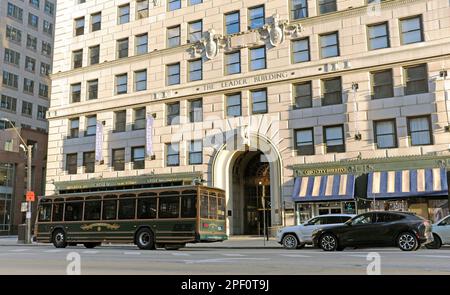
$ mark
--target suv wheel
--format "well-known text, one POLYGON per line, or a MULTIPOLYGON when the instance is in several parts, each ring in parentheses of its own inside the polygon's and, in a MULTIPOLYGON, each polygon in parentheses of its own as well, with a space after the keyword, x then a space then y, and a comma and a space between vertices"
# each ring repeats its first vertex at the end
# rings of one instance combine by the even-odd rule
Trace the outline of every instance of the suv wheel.
POLYGON ((433 234, 433 242, 425 245, 427 247, 425 248, 432 249, 437 249, 441 248, 442 244, 441 239, 435 234, 433 234))
POLYGON ((405 233, 401 233, 398 238, 398 244, 399 248, 403 251, 413 251, 417 249, 419 245, 418 242, 418 241, 414 234, 413 234, 409 232, 403 232, 405 233))
POLYGON ((282 240, 282 244, 285 249, 296 249, 299 245, 299 243, 296 236, 293 234, 286 234, 283 238, 282 240))
POLYGON ((336 251, 338 248, 338 242, 336 237, 332 234, 326 233, 320 238, 319 243, 320 247, 325 251, 336 251))

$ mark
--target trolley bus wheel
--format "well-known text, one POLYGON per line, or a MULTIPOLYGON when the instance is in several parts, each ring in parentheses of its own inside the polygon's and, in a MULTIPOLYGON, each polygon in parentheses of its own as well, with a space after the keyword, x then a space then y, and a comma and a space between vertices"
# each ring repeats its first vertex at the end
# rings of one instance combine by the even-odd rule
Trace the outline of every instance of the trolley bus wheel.
POLYGON ((136 245, 141 249, 148 250, 155 249, 155 243, 154 236, 152 231, 146 228, 143 228, 138 231, 136 235, 136 245))
POLYGON ((91 249, 101 245, 101 243, 92 242, 88 242, 83 244, 86 248, 91 249))
POLYGON ((52 237, 52 241, 53 245, 57 248, 65 248, 67 247, 66 234, 63 230, 59 229, 57 229, 53 232, 52 237))

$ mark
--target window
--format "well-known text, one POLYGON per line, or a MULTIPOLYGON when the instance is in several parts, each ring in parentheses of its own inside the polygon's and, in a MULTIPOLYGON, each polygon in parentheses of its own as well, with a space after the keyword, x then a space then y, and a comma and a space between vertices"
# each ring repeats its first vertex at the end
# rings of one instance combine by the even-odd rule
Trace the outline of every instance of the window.
POLYGON ((105 220, 115 220, 117 215, 117 200, 113 199, 113 200, 106 198, 112 198, 110 197, 104 197, 103 204, 103 213, 102 219, 105 220))
POLYGON ((337 11, 337 7, 336 0, 318 0, 319 2, 319 13, 322 14, 333 12, 337 11))
POLYGON ((120 58, 128 57, 128 38, 126 38, 117 41, 117 57, 120 58))
POLYGON ((172 85, 180 84, 180 63, 175 63, 177 64, 167 65, 167 83, 169 86, 172 85))
POLYGON ((153 198, 139 198, 138 201, 137 218, 140 219, 154 219, 156 218, 157 206, 157 200, 154 196, 153 198))
POLYGON ((291 0, 291 19, 295 20, 308 17, 308 11, 307 0, 291 0))
POLYGON ((195 81, 202 80, 202 58, 194 60, 188 62, 188 67, 189 71, 188 75, 188 79, 190 82, 195 81))
POLYGON ((84 17, 79 18, 75 19, 75 36, 79 36, 84 34, 84 29, 85 21, 84 17))
POLYGON ((3 71, 3 75, 2 84, 5 86, 17 89, 18 87, 18 75, 5 71, 3 71))
POLYGON ((188 39, 191 42, 189 43, 194 43, 202 39, 202 21, 200 20, 197 21, 191 22, 188 25, 189 36, 188 39))
MULTIPOLYGON (((52 47, 51 49, 51 44, 49 42, 43 41, 42 40, 41 51, 42 54, 50 57, 51 55, 52 47)), ((79 51, 82 53, 82 50, 79 51)))
POLYGON ((79 118, 71 118, 73 119, 69 119, 69 137, 72 138, 78 138, 79 136, 79 118))
POLYGON ((16 98, 5 95, 2 94, 0 100, 0 109, 5 110, 7 110, 12 112, 16 112, 17 104, 17 100, 16 98))
POLYGON ((309 39, 310 38, 305 38, 298 40, 292 41, 293 62, 296 63, 310 61, 309 39))
POLYGON ((127 92, 127 74, 116 75, 116 94, 126 94, 127 92))
POLYGON ((333 105, 342 103, 342 94, 341 79, 342 78, 338 77, 337 78, 333 78, 324 80, 322 80, 322 89, 323 93, 322 102, 322 106, 333 105))
POLYGON ((250 70, 253 71, 263 69, 267 68, 266 67, 266 56, 265 47, 261 47, 257 48, 254 48, 250 49, 250 70))
POLYGON ((89 61, 90 65, 98 64, 99 63, 100 45, 96 45, 96 46, 89 47, 89 61))
POLYGON ((6 35, 7 39, 16 43, 20 44, 21 42, 21 37, 22 33, 20 30, 8 25, 6 25, 6 35))
POLYGON ((112 164, 114 171, 124 171, 125 169, 125 149, 123 148, 119 149, 113 149, 112 152, 112 164))
POLYGON ((6 48, 5 49, 4 58, 4 62, 18 66, 19 66, 20 60, 20 53, 10 49, 6 48))
POLYGON ((144 169, 145 167, 145 149, 142 145, 141 147, 133 147, 132 150, 132 157, 133 169, 144 169))
POLYGON ((148 17, 149 7, 149 1, 147 0, 137 0, 136 3, 136 19, 140 19, 148 17))
POLYGON ((55 7, 54 3, 52 3, 46 0, 45 2, 44 11, 49 14, 53 16, 54 14, 55 7))
POLYGON ((324 140, 326 151, 326 153, 334 153, 345 152, 345 147, 344 136, 343 125, 338 125, 340 126, 332 126, 324 127, 324 140))
POLYGON ((130 18, 130 5, 128 4, 120 6, 119 7, 119 14, 118 12, 119 17, 118 24, 124 24, 129 22, 130 18))
POLYGON ((144 54, 148 52, 148 34, 141 34, 143 35, 138 35, 135 40, 136 42, 136 47, 135 49, 136 55, 144 54))
POLYGON ((179 216, 179 199, 181 199, 178 196, 174 197, 160 197, 159 200, 159 218, 178 218, 179 216))
POLYGON ((295 138, 295 146, 298 155, 313 155, 315 154, 314 149, 314 133, 313 128, 309 128, 305 129, 294 130, 295 138))
POLYGON ((147 89, 147 70, 142 70, 140 71, 136 71, 135 74, 135 91, 143 91, 147 89))
POLYGON ((23 9, 13 4, 8 2, 7 9, 7 15, 20 21, 24 20, 23 19, 23 9))
POLYGON ((203 149, 201 140, 191 140, 189 146, 189 164, 191 165, 198 164, 202 164, 203 161, 202 156, 202 149, 203 149))
POLYGON ((226 115, 229 117, 234 117, 241 116, 241 93, 237 93, 235 94, 226 95, 226 111, 227 111, 226 115))
POLYGON ((267 113, 268 109, 267 98, 267 90, 265 89, 261 89, 257 90, 254 90, 249 93, 251 93, 252 105, 252 113, 255 114, 267 113))
POLYGON ((40 74, 44 76, 49 76, 50 74, 50 65, 45 63, 41 62, 40 67, 40 74))
POLYGON ((144 108, 138 108, 133 110, 134 116, 133 130, 138 130, 147 128, 146 127, 146 109, 144 108))
POLYGON ((72 55, 73 65, 73 69, 82 67, 82 57, 83 51, 82 49, 80 50, 73 51, 72 55))
POLYGON ((84 220, 100 220, 101 212, 101 200, 86 200, 84 203, 84 220))
POLYGON ((98 99, 98 79, 95 80, 93 80, 87 81, 88 89, 88 100, 98 99))
POLYGON ((405 95, 419 94, 428 92, 428 83, 427 64, 422 64, 420 65, 412 66, 404 68, 405 82, 406 83, 405 88, 405 95))
POLYGON ((423 117, 407 118, 408 124, 408 134, 410 141, 411 146, 428 145, 432 144, 431 122, 429 116, 421 116, 423 117))
POLYGON ((401 40, 401 44, 403 45, 415 43, 424 41, 423 37, 422 20, 420 16, 415 16, 417 17, 413 17, 400 20, 401 40))
POLYGON ((82 4, 86 2, 86 0, 77 0, 77 1, 78 4, 82 4))
POLYGON ((372 98, 375 99, 394 97, 393 88, 392 70, 388 68, 388 70, 384 70, 371 73, 372 87, 372 98))
POLYGON ((374 122, 375 141, 377 148, 381 149, 392 148, 397 148, 397 143, 396 128, 395 119, 375 121, 374 122))
POLYGON ((180 27, 179 25, 177 26, 168 28, 167 31, 167 47, 170 48, 178 46, 181 44, 180 37, 180 27))
POLYGON ((241 70, 240 51, 236 51, 238 52, 234 52, 225 54, 225 74, 228 75, 236 74, 241 72, 241 70))
POLYGON ((180 117, 179 119, 180 113, 180 103, 178 102, 173 103, 167 104, 167 125, 172 125, 179 124, 180 122, 180 117))
POLYGON ((339 50, 338 33, 336 32, 335 32, 319 36, 320 42, 320 52, 321 58, 327 58, 332 57, 339 56, 339 50))
POLYGON ((67 202, 65 205, 65 215, 64 220, 67 221, 81 221, 82 219, 83 206, 83 202, 81 201, 77 201, 79 202, 67 202))
POLYGON ((203 0, 189 0, 189 5, 194 5, 202 3, 203 0))
POLYGON ((203 119, 203 112, 202 99, 195 99, 197 100, 193 100, 189 101, 189 114, 190 122, 201 122, 203 119))
POLYGON ((53 24, 45 20, 43 22, 43 32, 51 36, 53 33, 53 24))
POLYGON ((311 81, 303 83, 295 84, 294 85, 294 94, 295 108, 308 108, 312 107, 312 85, 311 81))
POLYGON ((37 119, 44 120, 46 119, 46 113, 48 109, 46 107, 38 105, 37 119))
POLYGON ((39 20, 38 16, 35 15, 31 13, 29 13, 28 16, 28 25, 36 29, 38 29, 38 26, 39 20))
POLYGON ((119 199, 119 206, 118 215, 118 219, 134 219, 135 217, 135 208, 136 200, 134 199, 119 199))
POLYGON ((41 0, 29 0, 29 3, 34 7, 38 9, 40 5, 39 1, 41 0))
POLYGON ((166 148, 167 156, 166 165, 169 166, 179 166, 180 162, 179 155, 179 143, 168 143, 170 144, 166 144, 166 148))
POLYGON ((168 10, 171 11, 176 10, 181 8, 181 0, 168 0, 168 10))
POLYGON ((63 217, 64 203, 53 203, 53 210, 52 221, 62 221, 63 219, 63 217))
POLYGON ((27 34, 27 42, 26 44, 27 48, 32 50, 35 51, 37 50, 37 37, 35 37, 31 35, 27 34))
POLYGON ((85 136, 92 136, 96 134, 97 117, 94 115, 95 116, 90 116, 86 117, 86 125, 85 136))
POLYGON ((388 28, 388 24, 387 22, 379 24, 371 25, 368 26, 369 50, 373 50, 390 47, 389 38, 388 28))
POLYGON ((49 89, 48 85, 40 83, 39 84, 39 96, 44 98, 48 98, 48 87, 49 89))
POLYGON ((260 28, 265 24, 265 20, 264 5, 260 6, 254 7, 253 8, 249 8, 249 29, 255 29, 260 28))
POLYGON ((77 83, 75 84, 71 84, 71 102, 73 103, 80 102, 81 100, 81 83, 77 83))
POLYGON ((92 32, 96 31, 101 30, 101 12, 99 12, 97 13, 91 14, 91 30, 92 32))
POLYGON ((114 112, 114 123, 115 121, 114 128, 114 132, 124 132, 126 129, 126 111, 124 110, 122 111, 118 111, 114 112))
POLYGON ((26 78, 24 78, 24 80, 23 91, 27 93, 32 94, 34 93, 34 81, 26 78))
POLYGON ((240 15, 239 11, 236 11, 232 12, 225 14, 225 18, 226 34, 232 34, 239 33, 240 31, 240 15))
POLYGON ((73 153, 75 154, 67 154, 66 157, 66 170, 68 173, 69 174, 77 174, 77 153, 73 153))

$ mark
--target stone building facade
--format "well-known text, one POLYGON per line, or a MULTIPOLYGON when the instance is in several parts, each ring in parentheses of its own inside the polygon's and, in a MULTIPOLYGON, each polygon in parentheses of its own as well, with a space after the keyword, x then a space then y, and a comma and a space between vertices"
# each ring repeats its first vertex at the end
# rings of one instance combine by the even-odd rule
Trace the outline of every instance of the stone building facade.
MULTIPOLYGON (((178 184, 198 181, 226 190, 229 233, 234 234, 261 234, 261 216, 265 213, 271 227, 298 222, 318 214, 342 212, 355 213, 370 207, 367 202, 379 192, 395 193, 400 180, 395 180, 395 189, 382 187, 383 181, 395 171, 411 171, 407 183, 415 183, 415 194, 400 193, 391 195, 394 202, 428 193, 439 196, 439 201, 448 202, 446 172, 450 139, 447 99, 450 83, 445 72, 450 66, 450 9, 448 0, 398 0, 384 1, 346 0, 329 1, 301 0, 202 0, 138 1, 122 0, 62 1, 57 7, 51 106, 49 113, 49 138, 46 194, 51 195, 69 192, 140 187, 160 182, 178 184)), ((410 207, 424 214, 429 207, 410 207)))

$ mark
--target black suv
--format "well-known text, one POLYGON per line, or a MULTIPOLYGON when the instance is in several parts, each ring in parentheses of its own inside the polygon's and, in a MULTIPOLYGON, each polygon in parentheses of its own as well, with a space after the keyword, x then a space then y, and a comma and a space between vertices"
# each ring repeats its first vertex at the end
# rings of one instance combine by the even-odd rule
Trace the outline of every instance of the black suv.
POLYGON ((375 212, 376 211, 357 215, 342 225, 331 226, 317 230, 312 233, 313 244, 321 248, 326 251, 340 251, 347 247, 366 247, 383 246, 388 247, 393 246, 397 246, 404 251, 412 251, 416 250, 422 245, 428 244, 433 241, 431 226, 430 222, 410 212, 395 212, 385 211, 375 212))

